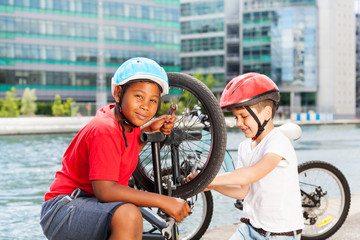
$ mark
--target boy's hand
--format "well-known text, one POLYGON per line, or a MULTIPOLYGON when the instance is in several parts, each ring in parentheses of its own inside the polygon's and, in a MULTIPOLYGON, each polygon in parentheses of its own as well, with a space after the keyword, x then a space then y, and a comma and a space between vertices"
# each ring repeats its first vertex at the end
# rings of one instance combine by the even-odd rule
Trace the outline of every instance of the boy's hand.
MULTIPOLYGON (((188 182, 192 180, 199 174, 199 170, 193 173, 191 173, 186 177, 186 181, 188 182)), ((209 191, 214 189, 214 186, 211 185, 211 182, 210 185, 209 185, 202 191, 209 191)))
POLYGON ((214 185, 213 187, 211 184, 207 186, 203 191, 209 191, 214 189, 214 185))
POLYGON ((160 131, 166 135, 170 135, 172 130, 174 126, 174 123, 176 120, 177 119, 176 116, 170 115, 165 115, 165 119, 166 119, 163 123, 163 124, 160 129, 160 131))
POLYGON ((192 180, 199 174, 199 169, 198 171, 190 173, 186 178, 187 183, 188 182, 192 180))
POLYGON ((161 207, 161 209, 172 217, 177 221, 175 222, 181 222, 188 214, 191 210, 189 206, 185 200, 179 198, 169 197, 168 198, 165 202, 164 200, 164 206, 161 207))
POLYGON ((167 115, 163 115, 155 119, 145 127, 143 129, 144 131, 153 132, 160 132, 160 131, 166 135, 169 135, 174 126, 174 123, 176 119, 176 116, 167 115))

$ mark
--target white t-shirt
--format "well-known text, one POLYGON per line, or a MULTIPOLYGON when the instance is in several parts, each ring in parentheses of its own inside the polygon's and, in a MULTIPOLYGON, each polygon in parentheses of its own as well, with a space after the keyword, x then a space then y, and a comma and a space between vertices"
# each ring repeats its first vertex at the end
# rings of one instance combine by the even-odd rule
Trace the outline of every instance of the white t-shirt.
POLYGON ((303 221, 297 166, 297 159, 295 151, 289 139, 276 129, 275 129, 268 133, 265 137, 254 149, 251 149, 251 138, 240 143, 238 151, 238 163, 237 168, 252 166, 257 162, 267 153, 274 153, 284 158, 271 172, 257 182, 250 184, 250 189, 244 200, 244 217, 248 218, 253 226, 257 228, 261 228, 267 231, 274 232, 286 232, 304 228, 303 221))

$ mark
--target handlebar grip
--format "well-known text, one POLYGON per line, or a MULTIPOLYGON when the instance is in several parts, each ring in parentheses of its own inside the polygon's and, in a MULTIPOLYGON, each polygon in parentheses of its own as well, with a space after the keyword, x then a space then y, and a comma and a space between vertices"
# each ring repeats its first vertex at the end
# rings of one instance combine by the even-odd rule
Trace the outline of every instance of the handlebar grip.
POLYGON ((161 142, 165 140, 166 136, 161 132, 142 132, 140 136, 140 140, 143 142, 161 142))

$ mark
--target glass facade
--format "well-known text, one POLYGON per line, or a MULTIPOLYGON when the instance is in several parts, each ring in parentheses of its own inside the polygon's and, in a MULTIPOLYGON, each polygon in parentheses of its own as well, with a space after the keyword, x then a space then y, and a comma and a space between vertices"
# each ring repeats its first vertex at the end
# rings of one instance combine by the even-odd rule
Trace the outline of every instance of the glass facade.
MULTIPOLYGON (((178 21, 179 15, 178 8, 166 8, 166 5, 171 6, 179 6, 179 0, 168 0, 164 1, 154 0, 149 2, 149 5, 134 3, 134 4, 111 1, 103 1, 103 13, 106 18, 122 17, 131 19, 141 19, 141 21, 158 20, 160 25, 173 24, 178 21), (150 3, 158 4, 157 7, 150 3)), ((94 0, 60 0, 62 1, 54 0, 0 0, 2 11, 12 12, 17 10, 26 11, 52 13, 77 16, 90 17, 97 17, 98 11, 98 1, 94 0)))
POLYGON ((209 56, 189 57, 182 57, 181 62, 182 70, 201 69, 206 70, 210 67, 211 68, 219 68, 223 67, 223 64, 224 60, 222 55, 218 55, 216 56, 209 56))
POLYGON ((183 40, 182 43, 181 47, 182 47, 181 51, 186 53, 187 52, 207 51, 214 50, 222 50, 224 47, 224 38, 222 37, 212 37, 208 38, 204 38, 190 39, 183 40))
MULTIPOLYGON (((97 23, 85 23, 63 22, 56 21, 26 18, 8 17, 0 17, 0 37, 7 39, 13 39, 16 37, 30 37, 45 38, 80 41, 97 41, 97 23)), ((164 29, 158 30, 154 30, 143 28, 136 28, 124 26, 114 26, 108 25, 104 27, 104 42, 126 43, 130 44, 134 42, 139 44, 144 43, 152 44, 157 48, 156 44, 164 44, 175 45, 171 48, 177 49, 179 42, 179 33, 172 32, 168 32, 164 29)))
POLYGON ((196 16, 213 14, 218 13, 223 13, 224 11, 224 1, 222 0, 216 0, 214 1, 202 1, 194 2, 182 3, 181 6, 181 16, 185 17, 186 16, 196 16))
POLYGON ((355 2, 356 22, 356 117, 360 117, 360 0, 356 0, 355 2))
POLYGON ((315 8, 293 8, 289 9, 284 9, 273 12, 274 16, 271 26, 271 77, 282 86, 294 85, 298 86, 315 87, 317 84, 317 39, 316 35, 317 23, 317 16, 315 8))
POLYGON ((181 5, 181 16, 183 20, 181 20, 181 66, 182 70, 190 74, 193 74, 201 72, 214 75, 218 81, 222 82, 224 78, 224 56, 222 52, 224 49, 224 0, 209 0, 207 1, 184 1, 181 5))
POLYGON ((215 19, 206 19, 190 21, 186 22, 182 22, 181 27, 181 33, 184 34, 193 34, 204 33, 219 32, 223 32, 224 30, 224 23, 223 18, 217 18, 215 19))
POLYGON ((287 7, 274 10, 251 11, 243 13, 243 34, 242 49, 243 59, 242 68, 243 72, 260 72, 269 76, 280 86, 289 86, 294 85, 299 86, 312 87, 316 87, 317 69, 317 39, 316 35, 317 21, 317 11, 315 7, 303 7, 287 7))
POLYGON ((316 6, 316 0, 243 0, 244 2, 243 7, 245 11, 250 11, 255 9, 259 10, 273 8, 291 7, 308 6, 316 6))
MULTIPOLYGON (((4 91, 15 85, 18 89, 27 87, 42 89, 37 91, 38 99, 42 100, 41 94, 48 96, 44 91, 56 89, 69 90, 73 89, 82 90, 96 90, 97 73, 100 62, 104 63, 107 84, 109 88, 112 75, 120 64, 131 57, 140 56, 154 59, 168 71, 180 71, 180 26, 179 22, 180 10, 180 4, 178 0, 158 0, 135 2, 110 1, 103 0, 101 19, 99 13, 99 1, 95 0, 0 0, 0 96, 4 95, 4 91), (100 40, 99 36, 100 23, 103 36, 100 40), (101 49, 102 61, 98 58, 101 49)), ((89 100, 95 100, 95 94, 90 94, 89 100)))
POLYGON ((243 14, 243 24, 242 49, 243 53, 242 64, 242 68, 244 73, 249 72, 260 72, 269 76, 271 75, 271 31, 272 11, 261 11, 259 12, 252 12, 243 14))
MULTIPOLYGON (((45 46, 25 44, 4 43, 0 43, 0 66, 14 66, 18 63, 56 64, 69 65, 96 66, 98 61, 97 56, 97 48, 84 48, 60 46, 45 46)), ((105 60, 105 66, 117 66, 124 61, 134 56, 141 56, 156 59, 159 64, 171 66, 180 63, 177 59, 179 53, 150 52, 146 51, 106 49, 104 50, 105 60)))

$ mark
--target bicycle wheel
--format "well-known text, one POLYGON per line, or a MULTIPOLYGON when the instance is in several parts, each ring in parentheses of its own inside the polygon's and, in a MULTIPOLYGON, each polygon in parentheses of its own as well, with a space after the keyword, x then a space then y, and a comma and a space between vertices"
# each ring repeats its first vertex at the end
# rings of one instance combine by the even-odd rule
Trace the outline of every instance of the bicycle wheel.
MULTIPOLYGON (((211 221, 213 210, 213 200, 211 192, 207 191, 208 192, 202 192, 190 198, 186 199, 188 203, 192 210, 186 218, 180 223, 176 223, 176 231, 175 235, 177 240, 197 240, 201 238, 206 231, 211 221)), ((144 219, 143 224, 143 239, 163 239, 160 230, 151 223, 144 219)), ((166 217, 159 209, 154 208, 150 209, 154 214, 159 216, 166 217)))
MULTIPOLYGON (((218 172, 222 164, 226 148, 226 127, 224 117, 222 111, 216 98, 206 85, 197 79, 189 75, 181 73, 168 73, 169 83, 170 87, 169 94, 163 97, 159 115, 169 112, 170 105, 179 107, 176 112, 177 119, 171 135, 167 137, 161 149, 160 155, 161 159, 161 169, 172 169, 171 173, 167 174, 163 182, 167 182, 171 178, 171 195, 177 197, 188 198, 199 193, 211 182, 218 172), (194 171, 198 171, 198 175, 190 182, 186 182, 186 176, 194 171)), ((138 165, 133 175, 139 187, 147 191, 154 191, 153 165, 152 160, 151 145, 147 144, 140 153, 138 165)), ((163 194, 168 195, 168 185, 163 185, 163 194)))
POLYGON ((206 231, 211 221, 212 216, 213 212, 213 200, 212 195, 210 191, 202 192, 194 196, 187 199, 188 204, 192 208, 191 212, 188 217, 185 218, 182 222, 177 224, 177 240, 197 240, 201 238, 206 231))
POLYGON ((312 161, 301 164, 298 168, 303 210, 304 222, 305 226, 302 233, 302 239, 318 239, 326 239, 333 235, 342 225, 347 217, 351 202, 350 189, 346 179, 339 169, 329 163, 320 161, 312 161))

